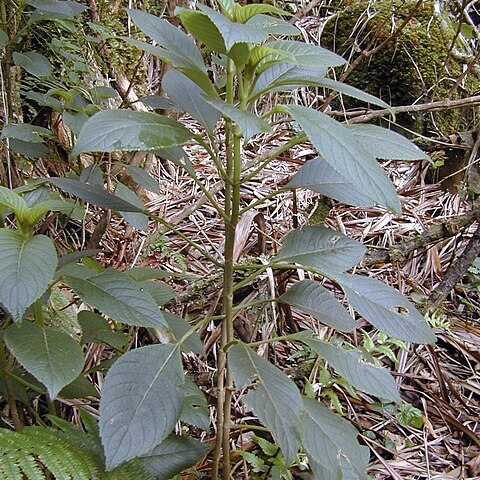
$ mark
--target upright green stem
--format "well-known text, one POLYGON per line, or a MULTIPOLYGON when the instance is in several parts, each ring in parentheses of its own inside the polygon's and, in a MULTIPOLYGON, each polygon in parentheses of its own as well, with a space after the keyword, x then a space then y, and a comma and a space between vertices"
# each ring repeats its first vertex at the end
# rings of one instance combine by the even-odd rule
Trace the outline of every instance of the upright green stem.
MULTIPOLYGON (((216 426, 217 434, 215 446, 212 476, 214 480, 218 479, 220 461, 222 457, 223 479, 230 479, 229 440, 230 411, 225 412, 225 407, 230 408, 227 404, 227 397, 231 399, 231 394, 226 396, 226 388, 232 383, 228 373, 227 354, 225 347, 233 336, 233 275, 234 271, 233 252, 235 241, 236 224, 238 220, 238 201, 235 208, 235 198, 240 196, 234 193, 240 187, 235 182, 235 165, 241 160, 235 158, 235 143, 232 122, 227 119, 226 126, 226 167, 224 172, 225 176, 225 213, 227 218, 224 223, 225 239, 223 297, 223 309, 224 317, 222 324, 221 340, 218 355, 217 388, 217 419, 216 426)), ((229 104, 234 104, 234 79, 235 67, 233 61, 229 60, 227 68, 226 100, 229 104)))

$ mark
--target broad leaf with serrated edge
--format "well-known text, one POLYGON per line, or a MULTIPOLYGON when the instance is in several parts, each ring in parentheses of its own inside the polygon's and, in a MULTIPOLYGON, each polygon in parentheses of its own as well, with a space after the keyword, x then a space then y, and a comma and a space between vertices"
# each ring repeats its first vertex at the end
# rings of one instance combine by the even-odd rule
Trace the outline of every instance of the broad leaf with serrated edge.
POLYGON ((36 77, 46 77, 50 75, 53 68, 49 60, 43 55, 37 52, 32 51, 23 53, 15 52, 13 54, 13 60, 16 66, 24 68, 27 72, 36 77))
POLYGON ((128 341, 128 339, 121 331, 113 331, 107 320, 100 315, 91 311, 84 310, 78 313, 78 321, 82 330, 82 343, 85 344, 90 342, 94 342, 106 344, 118 349, 123 348, 128 341))
POLYGON ((300 66, 289 63, 278 63, 263 71, 263 66, 258 70, 263 72, 259 75, 254 87, 250 100, 254 99, 263 94, 270 91, 288 91, 303 86, 317 86, 318 80, 324 77, 326 73, 326 67, 313 66, 300 66))
POLYGON ((141 150, 148 151, 181 145, 194 136, 190 131, 174 120, 151 112, 110 109, 99 112, 87 120, 82 128, 72 151, 72 156, 76 157, 81 153, 90 152, 137 151, 141 150))
POLYGON ((184 391, 181 387, 184 383, 184 375, 178 345, 167 344, 149 346, 136 349, 125 354, 116 361, 107 374, 102 390, 100 405, 100 434, 106 457, 106 466, 109 471, 124 462, 139 456, 150 454, 171 432, 180 416, 184 391))
POLYGON ((302 427, 301 415, 302 411, 302 398, 295 384, 276 367, 258 355, 244 343, 240 342, 229 349, 228 354, 228 361, 235 384, 238 389, 245 388, 253 383, 252 389, 242 397, 242 401, 251 409, 259 419, 270 431, 281 449, 287 463, 292 461, 300 445, 299 437, 302 427))
POLYGON ((76 210, 81 213, 83 211, 82 207, 74 204, 74 203, 61 200, 45 200, 37 203, 33 206, 29 208, 27 212, 18 215, 18 220, 26 222, 33 225, 37 223, 41 218, 44 215, 49 211, 62 212, 70 213, 76 210))
POLYGON ((163 282, 151 281, 143 281, 138 283, 144 290, 150 294, 157 304, 158 306, 162 306, 167 303, 175 297, 176 292, 172 287, 168 285, 163 282))
POLYGON ((316 45, 307 44, 303 42, 290 40, 278 40, 267 43, 267 46, 273 48, 282 52, 286 52, 294 56, 297 65, 316 67, 332 67, 341 66, 345 64, 347 61, 340 56, 328 50, 316 45))
POLYGON ((25 320, 21 325, 11 325, 5 333, 5 340, 9 349, 24 368, 47 387, 51 399, 55 398, 62 388, 76 379, 83 369, 84 361, 82 349, 78 343, 67 334, 49 327, 43 327, 25 320))
POLYGON ((360 390, 378 397, 382 399, 386 399, 393 402, 400 402, 401 400, 395 384, 395 380, 387 369, 375 366, 362 361, 361 354, 358 350, 348 350, 344 348, 334 346, 328 343, 314 339, 305 339, 301 341, 309 346, 322 358, 330 363, 336 372, 342 376, 350 383, 360 390))
POLYGON ((0 185, 0 205, 12 209, 17 215, 22 214, 28 211, 28 205, 22 197, 12 190, 7 188, 0 185))
POLYGON ((300 124, 312 143, 325 160, 331 164, 339 173, 350 181, 358 188, 363 191, 374 201, 389 208, 396 213, 401 213, 401 205, 393 185, 373 155, 364 148, 347 128, 321 112, 304 107, 293 105, 284 108, 300 124))
POLYGON ((266 14, 271 13, 273 14, 290 16, 293 15, 272 5, 264 4, 253 4, 242 6, 238 4, 235 4, 235 11, 234 16, 235 21, 242 23, 246 23, 250 19, 255 16, 261 14, 266 14))
POLYGON ((370 323, 386 334, 407 341, 417 343, 435 343, 435 335, 426 322, 423 316, 406 298, 393 288, 377 280, 368 277, 343 274, 336 274, 333 278, 343 289, 351 306, 370 323))
POLYGON ((30 5, 35 8, 43 14, 52 14, 54 18, 70 18, 80 14, 85 11, 87 7, 78 2, 74 1, 43 0, 26 0, 25 4, 26 3, 30 5))
POLYGON ((263 14, 258 14, 251 18, 245 24, 257 29, 261 29, 270 35, 274 35, 297 36, 302 35, 299 29, 287 22, 281 19, 273 17, 263 14))
POLYGON ((189 36, 166 20, 159 18, 155 16, 139 10, 127 9, 128 14, 134 23, 146 34, 150 37, 162 48, 173 53, 183 62, 174 66, 179 67, 185 67, 194 68, 206 74, 205 65, 200 51, 193 40, 189 36))
POLYGON ((1 267, 0 278, 0 302, 11 315, 14 321, 20 321, 27 308, 40 298, 48 287, 53 278, 57 263, 57 257, 54 245, 50 239, 43 235, 38 235, 28 238, 24 237, 20 232, 0 228, 0 263, 1 267))
POLYGON ((238 124, 242 132, 245 141, 247 141, 254 135, 261 132, 268 133, 271 129, 267 122, 266 122, 254 114, 248 111, 241 110, 223 101, 204 96, 205 101, 222 113, 226 117, 238 124))
MULTIPOLYGON (((148 228, 148 217, 143 213, 136 212, 118 211, 124 217, 127 222, 140 231, 147 232, 148 228)), ((136 206, 137 208, 142 209, 143 205, 139 197, 131 190, 120 182, 118 182, 115 191, 115 195, 120 198, 131 204, 136 206)))
POLYGON ((391 130, 374 125, 349 125, 347 127, 361 144, 373 155, 377 158, 391 160, 430 160, 430 157, 423 152, 413 143, 401 135, 391 130))
MULTIPOLYGON (((178 342, 186 333, 191 331, 192 328, 187 321, 180 317, 169 312, 164 311, 163 314, 169 328, 178 342)), ((204 355, 205 352, 202 341, 197 331, 191 333, 185 341, 183 341, 180 347, 183 352, 193 352, 199 355, 204 355)))
POLYGON ((93 307, 97 308, 104 314, 115 320, 126 324, 147 327, 168 327, 154 299, 137 283, 121 272, 112 269, 85 279, 65 275, 64 280, 74 291, 83 300, 93 307))
POLYGON ((156 447, 147 455, 140 458, 141 463, 147 471, 154 475, 157 480, 169 480, 190 467, 194 466, 209 451, 209 446, 186 436, 181 436, 171 435, 164 440, 161 444, 156 447))
POLYGON ((12 138, 26 142, 36 143, 40 144, 43 143, 42 136, 50 137, 53 135, 51 130, 41 127, 35 125, 25 124, 14 124, 10 123, 3 126, 2 131, 1 138, 12 138))
POLYGON ((157 181, 142 168, 130 165, 126 165, 125 168, 127 172, 137 184, 141 186, 147 190, 154 193, 159 193, 160 190, 157 181))
POLYGON ((124 200, 117 196, 96 187, 74 179, 56 177, 48 178, 48 181, 62 190, 78 197, 84 201, 103 208, 119 211, 128 212, 136 212, 143 213, 144 209, 138 207, 124 200))
POLYGON ((181 72, 197 84, 205 91, 212 95, 217 95, 216 91, 211 82, 207 74, 191 63, 186 63, 185 58, 174 52, 151 44, 127 37, 120 37, 124 41, 156 56, 166 63, 171 65, 176 69, 181 72))
POLYGON ((202 390, 196 385, 192 379, 187 376, 185 379, 185 383, 183 387, 185 396, 183 402, 180 420, 185 423, 196 426, 204 430, 208 431, 210 427, 210 419, 208 403, 202 390))
POLYGON ((349 181, 339 173, 327 162, 323 158, 317 157, 306 162, 292 179, 286 186, 286 188, 306 188, 339 201, 347 204, 366 207, 373 206, 374 202, 363 192, 357 188, 349 181))
POLYGON ((287 292, 280 296, 278 300, 289 304, 298 308, 321 322, 341 331, 349 332, 355 328, 355 322, 349 313, 345 310, 331 293, 319 283, 311 280, 304 280, 295 283, 287 292))
POLYGON ((315 468, 317 464, 325 468, 332 474, 331 479, 348 478, 343 476, 341 469, 342 456, 346 457, 354 467, 355 473, 355 479, 367 479, 366 470, 368 458, 365 454, 366 447, 360 445, 357 440, 358 432, 350 423, 332 412, 326 407, 314 399, 303 398, 304 410, 304 431, 302 437, 302 445, 308 455, 310 464, 318 479, 325 479, 321 468, 315 468))
POLYGON ((227 49, 222 35, 211 19, 206 15, 198 11, 194 11, 185 9, 180 12, 180 18, 184 26, 191 35, 206 46, 209 49, 217 53, 227 53, 227 49))
POLYGON ((326 78, 320 78, 316 84, 316 85, 337 91, 338 92, 362 101, 390 110, 393 115, 394 111, 390 105, 378 98, 374 96, 356 88, 342 82, 339 82, 332 79, 326 78))
POLYGON ((218 110, 212 107, 201 95, 206 93, 195 83, 180 72, 174 70, 170 70, 163 76, 162 85, 164 91, 179 107, 201 123, 206 128, 208 132, 212 133, 215 126, 220 117, 218 110))
POLYGON ((365 253, 365 247, 360 243, 336 231, 328 229, 322 226, 308 226, 300 229, 293 230, 285 237, 282 248, 279 253, 274 259, 275 262, 280 261, 285 261, 299 264, 304 266, 313 268, 325 274, 339 272, 343 272, 351 268, 357 264, 365 253))
POLYGON ((265 40, 268 35, 263 31, 241 24, 233 22, 228 19, 223 15, 215 11, 206 5, 198 4, 199 10, 209 18, 214 24, 222 36, 225 44, 226 50, 228 51, 237 43, 259 43, 265 40))

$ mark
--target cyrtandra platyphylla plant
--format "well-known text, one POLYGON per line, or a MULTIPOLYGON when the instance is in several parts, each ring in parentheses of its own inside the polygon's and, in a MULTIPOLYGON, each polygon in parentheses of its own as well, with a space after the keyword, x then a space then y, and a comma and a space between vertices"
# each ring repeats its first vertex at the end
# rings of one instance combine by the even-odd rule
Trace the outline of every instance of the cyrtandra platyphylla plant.
MULTIPOLYGON (((156 43, 124 39, 155 55, 172 67, 163 78, 163 89, 173 103, 196 119, 203 128, 202 134, 194 133, 178 122, 155 113, 124 110, 103 110, 87 120, 79 134, 71 156, 94 152, 133 151, 156 151, 185 168, 208 198, 226 227, 223 260, 219 261, 194 242, 186 239, 212 263, 212 271, 223 270, 222 334, 218 354, 216 429, 212 478, 230 479, 230 435, 233 392, 247 389, 240 399, 270 431, 287 464, 291 464, 301 448, 318 479, 365 478, 369 451, 358 443, 356 429, 318 402, 302 396, 294 383, 280 370, 255 352, 253 347, 234 338, 234 293, 269 268, 281 270, 303 269, 331 280, 342 288, 352 307, 380 331, 409 342, 430 343, 436 339, 419 312, 398 292, 376 280, 346 273, 361 260, 365 250, 363 245, 335 231, 320 226, 299 228, 286 235, 281 252, 266 264, 237 264, 234 255, 237 225, 242 214, 261 205, 268 197, 246 204, 240 197, 241 186, 291 147, 309 141, 318 152, 318 157, 307 162, 284 189, 306 188, 349 204, 360 206, 382 205, 400 215, 402 207, 392 184, 376 158, 413 160, 427 157, 400 135, 377 126, 341 124, 321 111, 287 102, 259 116, 255 113, 265 95, 306 86, 324 87, 384 108, 389 106, 377 98, 326 77, 329 69, 346 63, 342 58, 318 46, 288 39, 299 34, 297 29, 280 18, 288 14, 268 4, 240 5, 230 0, 222 0, 222 14, 200 3, 197 10, 182 9, 177 13, 186 32, 166 21, 141 11, 128 10, 133 23, 156 43), (242 154, 242 148, 255 135, 270 132, 273 117, 296 123, 289 140, 247 163, 242 154), (224 202, 211 194, 197 177, 193 165, 181 145, 196 143, 206 150, 224 183, 224 202), (234 280, 236 271, 244 272, 241 281, 234 280), (202 44, 205 56, 197 45, 202 44)), ((170 478, 178 468, 192 466, 205 451, 191 440, 170 435, 177 422, 196 423, 191 408, 199 403, 198 390, 184 375, 180 352, 190 349, 198 325, 176 337, 178 342, 139 348, 122 355, 110 369, 104 382, 100 407, 100 433, 109 470, 136 457, 161 478, 170 478)), ((388 401, 400 402, 393 378, 385 369, 366 363, 358 350, 345 350, 304 332, 282 339, 302 342, 327 361, 336 371, 357 388, 388 401)), ((283 296, 269 300, 288 303, 337 330, 347 332, 355 328, 355 320, 319 281, 306 280, 294 283, 283 296)), ((51 179, 54 185, 91 203, 123 212, 149 213, 143 209, 75 179, 51 179)), ((108 289, 119 280, 120 272, 107 271, 78 279, 72 269, 65 280, 80 297, 94 299, 90 292, 108 289)), ((169 328, 168 314, 146 308, 134 314, 131 324, 142 325, 143 319, 156 317, 159 323, 169 328)), ((117 319, 119 313, 112 307, 104 314, 117 319)), ((167 226, 165 220, 149 215, 167 226)))

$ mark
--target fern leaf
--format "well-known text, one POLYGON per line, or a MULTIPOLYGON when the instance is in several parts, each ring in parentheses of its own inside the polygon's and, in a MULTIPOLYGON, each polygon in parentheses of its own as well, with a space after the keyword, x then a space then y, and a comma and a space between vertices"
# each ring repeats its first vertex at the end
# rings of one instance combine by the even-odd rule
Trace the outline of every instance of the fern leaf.
POLYGON ((10 455, 5 455, 0 463, 0 471, 2 474, 2 478, 10 480, 22 480, 23 476, 20 468, 15 461, 14 457, 10 455))
POLYGON ((23 473, 22 479, 27 478, 30 480, 45 480, 45 476, 40 468, 38 463, 33 455, 22 450, 18 450, 15 454, 15 460, 18 466, 19 466, 23 473))
POLYGON ((31 426, 26 428, 20 433, 0 428, 0 480, 44 480, 52 478, 59 480, 154 480, 154 477, 145 470, 140 461, 134 460, 121 465, 109 473, 105 469, 103 451, 98 433, 98 427, 96 421, 86 414, 81 416, 86 430, 78 427, 57 417, 50 416, 49 419, 59 428, 31 426))

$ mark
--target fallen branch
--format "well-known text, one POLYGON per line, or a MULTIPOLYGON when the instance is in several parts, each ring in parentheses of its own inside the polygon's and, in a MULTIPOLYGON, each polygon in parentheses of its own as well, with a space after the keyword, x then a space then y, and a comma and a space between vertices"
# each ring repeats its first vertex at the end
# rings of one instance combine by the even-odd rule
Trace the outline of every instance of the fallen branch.
POLYGON ((480 94, 462 99, 452 100, 444 100, 432 102, 424 104, 411 105, 394 107, 387 109, 376 110, 366 114, 360 114, 357 112, 348 112, 334 111, 326 112, 330 115, 335 116, 353 117, 347 122, 352 123, 362 123, 367 122, 375 118, 383 117, 391 115, 392 111, 396 114, 403 113, 442 111, 458 108, 469 108, 480 105, 480 94))
POLYGON ((477 229, 473 236, 470 239, 465 249, 462 253, 448 268, 444 278, 434 290, 427 300, 427 304, 429 308, 434 310, 438 308, 441 303, 445 300, 449 293, 463 277, 467 271, 472 265, 475 260, 480 254, 480 225, 478 225, 477 229))
POLYGON ((363 260, 362 265, 367 266, 389 263, 400 263, 404 261, 415 251, 426 247, 432 244, 459 234, 461 230, 480 220, 480 206, 475 204, 471 211, 463 215, 458 216, 448 221, 443 221, 429 228, 424 232, 411 239, 394 246, 384 251, 377 251, 367 254, 363 260))

